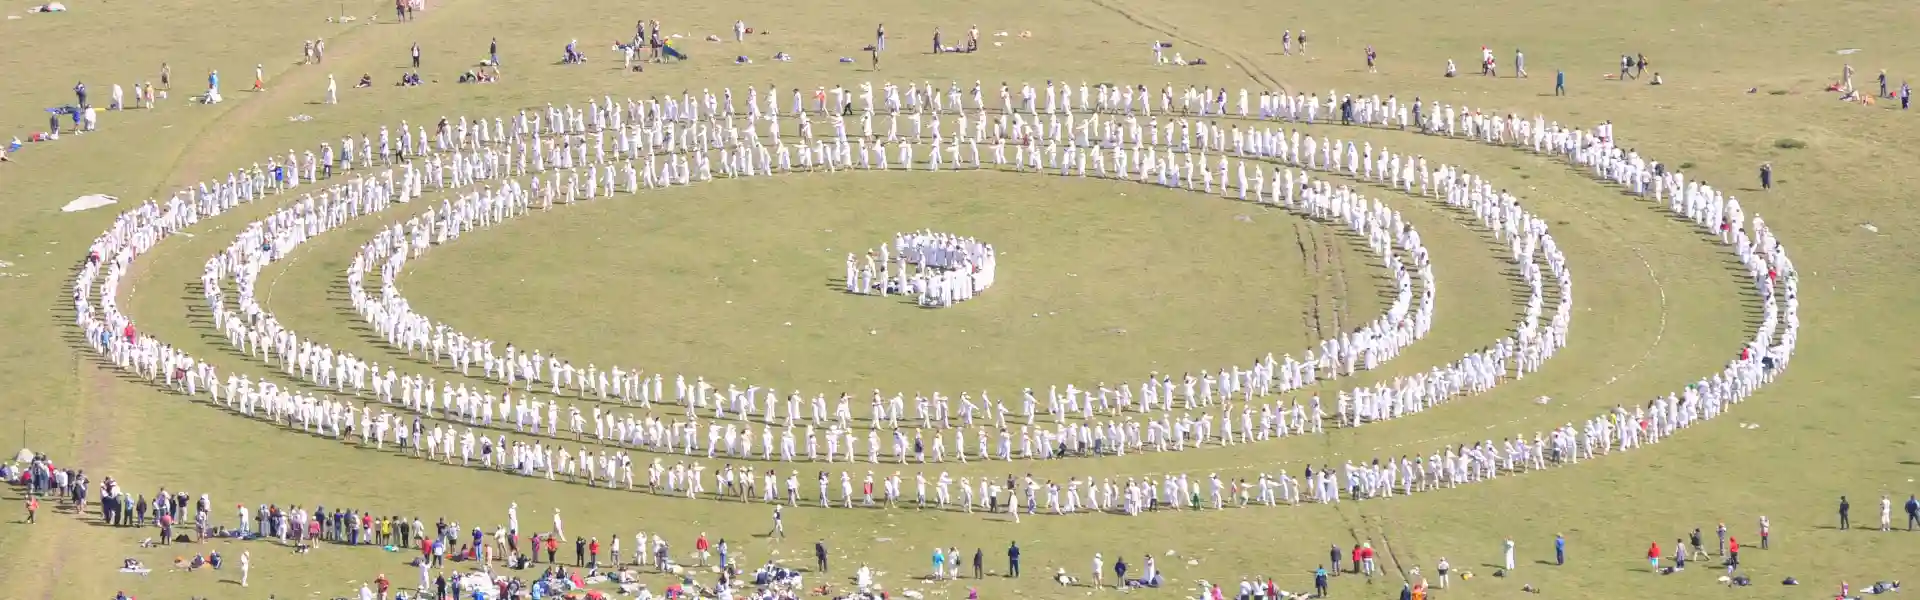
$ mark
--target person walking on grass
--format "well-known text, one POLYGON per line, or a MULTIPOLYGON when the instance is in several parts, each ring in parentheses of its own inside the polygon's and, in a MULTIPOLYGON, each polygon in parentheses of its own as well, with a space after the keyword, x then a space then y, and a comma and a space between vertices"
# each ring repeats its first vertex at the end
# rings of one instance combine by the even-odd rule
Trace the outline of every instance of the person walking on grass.
POLYGON ((1564 566, 1566 558, 1566 541, 1563 534, 1557 534, 1554 543, 1556 562, 1556 566, 1564 566))
POLYGON ((1554 96, 1563 96, 1567 95, 1565 84, 1565 75, 1564 70, 1558 70, 1557 68, 1556 72, 1554 96))
POLYGON ((769 538, 785 540, 785 535, 783 522, 782 507, 778 504, 774 504, 772 519, 773 525, 769 538))
POLYGON ((1840 497, 1838 509, 1839 523, 1839 529, 1846 530, 1850 528, 1849 514, 1850 504, 1844 495, 1840 497))

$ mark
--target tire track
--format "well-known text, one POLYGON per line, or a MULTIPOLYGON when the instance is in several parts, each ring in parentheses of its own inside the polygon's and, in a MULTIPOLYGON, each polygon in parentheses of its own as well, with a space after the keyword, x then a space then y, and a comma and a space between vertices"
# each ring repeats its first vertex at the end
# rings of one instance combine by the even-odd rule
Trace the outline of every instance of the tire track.
POLYGON ((1306 305, 1302 310, 1302 318, 1305 329, 1309 331, 1307 342, 1309 346, 1325 339, 1320 306, 1320 283, 1323 279, 1320 275, 1318 243, 1317 237, 1307 230, 1311 227, 1308 223, 1296 221, 1294 225, 1297 246, 1299 250, 1305 275, 1312 282, 1306 305))
POLYGON ((1348 295, 1351 290, 1342 258, 1343 246, 1339 241, 1340 234, 1331 228, 1318 228, 1317 233, 1321 236, 1320 246, 1323 253, 1322 261, 1331 283, 1333 297, 1330 302, 1330 309, 1332 313, 1333 329, 1335 336, 1345 331, 1343 322, 1348 315, 1348 295))
POLYGON ((1289 92, 1288 86, 1267 72, 1246 56, 1226 48, 1204 44, 1191 37, 1181 34, 1178 29, 1171 24, 1125 8, 1112 0, 1090 0, 1095 6, 1116 14, 1128 21, 1143 28, 1160 33, 1185 44, 1217 53, 1259 85, 1283 92, 1289 92))

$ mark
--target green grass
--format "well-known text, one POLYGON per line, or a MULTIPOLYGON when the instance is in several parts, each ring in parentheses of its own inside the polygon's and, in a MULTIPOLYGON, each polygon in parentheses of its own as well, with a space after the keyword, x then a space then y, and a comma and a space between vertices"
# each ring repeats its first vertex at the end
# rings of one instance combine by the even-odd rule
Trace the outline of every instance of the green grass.
MULTIPOLYGON (((1496 3, 1461 12, 1405 1, 1335 12, 1185 0, 901 5, 840 0, 808 5, 692 5, 659 12, 607 1, 517 6, 445 0, 408 26, 366 22, 388 4, 355 2, 351 26, 324 22, 339 6, 169 1, 72 6, 73 12, 0 21, 18 52, 0 56, 6 126, 25 138, 81 79, 100 97, 174 66, 174 97, 152 112, 105 113, 102 131, 32 146, 1 167, 0 258, 14 277, 0 279, 0 372, 26 445, 148 494, 164 484, 230 502, 337 505, 491 526, 514 501, 531 524, 558 506, 577 535, 665 532, 684 550, 699 531, 735 540, 748 562, 806 553, 813 539, 880 566, 890 587, 923 570, 929 546, 985 547, 993 567, 1010 539, 1026 548, 1028 578, 981 582, 982 597, 1070 596, 1035 576, 1056 566, 1083 572, 1091 554, 1157 556, 1181 593, 1195 580, 1268 574, 1299 590, 1332 543, 1389 542, 1389 567, 1431 569, 1438 556, 1485 575, 1505 536, 1518 540, 1522 566, 1515 580, 1477 579, 1450 594, 1507 599, 1529 582, 1556 596, 1619 598, 1721 593, 1703 571, 1661 578, 1644 573, 1644 548, 1723 521, 1748 543, 1760 514, 1774 521, 1774 548, 1742 559, 1758 586, 1732 593, 1775 599, 1830 593, 1840 581, 1913 578, 1909 536, 1828 529, 1836 496, 1851 495, 1857 522, 1871 521, 1877 496, 1913 493, 1917 457, 1904 425, 1915 417, 1912 277, 1916 126, 1895 102, 1861 108, 1820 93, 1744 94, 1747 89, 1818 91, 1849 61, 1862 73, 1920 69, 1902 4, 1496 3), (260 159, 374 125, 510 113, 523 107, 724 87, 828 85, 890 80, 1042 82, 1050 78, 1391 93, 1586 126, 1610 118, 1627 144, 1731 192, 1783 236, 1803 277, 1802 343, 1788 376, 1735 411, 1658 446, 1581 465, 1413 497, 1328 507, 1024 520, 911 511, 790 510, 788 543, 748 537, 767 528, 766 507, 664 499, 439 467, 291 434, 158 392, 96 363, 71 334, 67 278, 87 242, 112 221, 111 209, 64 215, 57 207, 81 193, 112 193, 128 204, 260 159), (764 31, 744 49, 687 40, 695 62, 621 74, 604 48, 637 18, 659 18, 694 41, 742 19, 764 31), (1527 51, 1531 80, 1438 77, 1447 57, 1467 64, 1481 44, 1527 51), (972 55, 919 55, 933 26, 955 39, 974 22, 986 33, 1033 31, 972 55), (1662 87, 1599 80, 1621 52, 1645 52, 1667 80, 1662 87), (507 81, 477 88, 450 82, 500 37, 507 81), (1144 43, 1158 37, 1212 65, 1179 70, 1148 67, 1144 43), (183 103, 209 68, 221 69, 229 101, 213 108, 183 103), (431 86, 393 88, 412 41, 423 45, 431 86), (882 73, 866 73, 861 52, 878 20, 894 35, 882 73), (316 107, 329 72, 347 83, 368 72, 380 85, 316 107), (1277 30, 1312 31, 1311 58, 1278 56, 1277 30), (327 38, 328 65, 296 67, 298 39, 327 38), (575 37, 596 61, 576 69, 549 65, 575 37), (1572 565, 1543 567, 1555 532, 1569 537, 1572 565), (267 65, 269 93, 238 92, 253 64, 267 65), (1772 161, 1779 185, 1766 195, 1751 189, 1760 162, 1772 161), (1553 70, 1567 71, 1571 97, 1551 98, 1553 70), (1364 72, 1364 45, 1381 51, 1381 74, 1364 72)), ((1119 184, 993 174, 863 174, 728 182, 555 210, 435 250, 400 281, 421 311, 470 331, 592 360, 739 377, 828 393, 843 379, 887 387, 1013 386, 1219 365, 1308 345, 1314 320, 1356 322, 1380 313, 1379 274, 1365 254, 1293 218, 1243 205, 1119 184), (977 236, 1006 250, 998 283, 981 298, 938 312, 830 290, 842 254, 922 226, 977 236), (1304 235, 1340 249, 1324 263, 1298 247, 1304 235)), ((1517 193, 1553 227, 1580 290, 1571 345, 1541 373, 1415 417, 1322 436, 1192 452, 967 468, 977 476, 1017 470, 1055 479, 1363 459, 1417 439, 1435 444, 1518 434, 1664 394, 1717 369, 1744 336, 1753 306, 1725 249, 1648 207, 1539 156, 1392 131, 1338 132, 1468 168, 1517 193)), ((104 598, 123 588, 143 598, 333 597, 380 573, 410 583, 402 555, 330 548, 302 556, 256 545, 253 587, 243 591, 211 574, 160 573, 138 580, 111 572, 126 555, 155 564, 183 550, 141 551, 133 544, 150 533, 98 528, 62 514, 32 526, 0 524, 9 598, 104 598)), ((1441 292, 1434 334, 1364 381, 1425 370, 1499 338, 1515 315, 1504 250, 1433 205, 1372 190, 1408 215, 1431 248, 1441 292)), ((122 291, 122 306, 150 331, 228 369, 266 370, 225 352, 196 319, 199 268, 262 204, 202 225, 142 258, 122 291)), ((333 288, 373 219, 321 237, 261 277, 278 282, 268 306, 293 328, 364 356, 393 356, 352 329, 360 323, 333 288)), ((1398 584, 1336 581, 1340 597, 1393 597, 1398 584)))

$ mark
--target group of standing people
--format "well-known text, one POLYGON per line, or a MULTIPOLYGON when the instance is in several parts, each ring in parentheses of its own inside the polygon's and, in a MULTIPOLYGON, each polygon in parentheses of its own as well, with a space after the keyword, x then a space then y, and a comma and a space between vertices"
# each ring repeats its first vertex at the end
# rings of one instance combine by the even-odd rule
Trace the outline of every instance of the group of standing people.
POLYGON ((845 284, 848 293, 915 296, 919 305, 925 307, 948 307, 985 291, 994 281, 996 262, 993 246, 973 239, 929 230, 897 235, 891 246, 883 245, 858 260, 852 253, 847 256, 845 284))

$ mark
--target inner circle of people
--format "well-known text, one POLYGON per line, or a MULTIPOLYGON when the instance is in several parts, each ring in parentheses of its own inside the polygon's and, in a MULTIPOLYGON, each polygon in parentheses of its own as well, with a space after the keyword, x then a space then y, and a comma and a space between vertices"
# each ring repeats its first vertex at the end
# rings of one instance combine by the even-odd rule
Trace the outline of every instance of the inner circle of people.
POLYGON ((994 284, 996 255, 992 246, 971 238, 925 230, 918 232, 897 234, 892 244, 879 246, 860 259, 851 253, 847 255, 844 280, 846 291, 853 294, 903 295, 918 296, 917 304, 924 307, 949 307, 958 302, 970 299, 994 284))
MULTIPOLYGON (((885 147, 894 146, 908 169, 927 112, 933 132, 926 171, 948 164, 982 169, 977 143, 990 142, 994 169, 1100 176, 1243 198, 1360 230, 1377 253, 1406 248, 1423 285, 1418 310, 1410 311, 1413 278, 1399 258, 1385 258, 1400 285, 1399 301, 1367 329, 1324 341, 1303 360, 1267 358, 1211 376, 1156 376, 1134 395, 1128 385, 1047 394, 1053 429, 1036 426, 1036 394, 1023 390, 1017 452, 1006 403, 961 394, 960 427, 952 423, 948 398, 916 396, 912 442, 901 425, 903 398, 875 392, 859 494, 851 471, 841 470, 836 503, 827 469, 816 473, 821 506, 894 505, 905 496, 901 472, 875 474, 883 460, 897 465, 1107 455, 1244 443, 1323 431, 1328 416, 1319 400, 1256 402, 1379 365, 1425 333, 1432 304, 1432 277, 1417 235, 1391 209, 1307 173, 1324 171, 1444 201, 1471 214, 1514 251, 1516 267, 1533 291, 1517 334, 1447 366, 1338 394, 1331 426, 1352 426, 1402 416, 1525 376, 1565 344, 1572 281, 1543 221, 1520 209, 1516 198, 1463 170, 1309 134, 1299 127, 1317 121, 1322 100, 1261 91, 1258 121, 1292 123, 1295 129, 1221 127, 1204 119, 1233 120, 1225 91, 1187 89, 1176 110, 1172 86, 1163 89, 1157 119, 1145 88, 1099 86, 1092 102, 1083 84, 1078 114, 1065 84, 1048 84, 1045 128, 1034 88, 1024 85, 1017 106, 1003 84, 1001 110, 990 115, 975 84, 973 135, 955 83, 945 107, 933 89, 883 87, 889 121, 908 111, 914 135, 873 135, 872 86, 861 85, 863 136, 850 138, 844 120, 854 113, 852 91, 817 89, 810 112, 795 89, 792 117, 800 121, 798 142, 784 143, 772 87, 764 111, 750 90, 747 129, 735 127, 732 94, 603 103, 502 120, 438 124, 434 136, 401 123, 398 147, 383 126, 376 147, 366 134, 301 158, 292 151, 128 211, 94 242, 75 280, 76 321, 97 353, 165 388, 254 419, 418 458, 512 473, 681 496, 801 503, 800 471, 727 465, 710 477, 698 458, 753 461, 752 415, 762 414, 758 461, 859 461, 847 393, 829 415, 824 395, 814 396, 803 436, 795 431, 803 398, 791 391, 781 416, 775 391, 729 384, 725 395, 701 378, 677 376, 671 401, 661 373, 589 368, 513 348, 496 358, 489 341, 459 334, 410 312, 392 283, 407 257, 534 208, 712 179, 716 161, 723 176, 887 168, 885 147), (303 338, 279 325, 254 298, 259 270, 314 236, 425 193, 495 181, 376 235, 349 267, 352 302, 389 343, 451 375, 477 365, 506 389, 496 394, 380 367, 303 338), (248 202, 346 175, 244 229, 231 246, 208 261, 203 283, 216 326, 238 350, 281 368, 286 385, 259 375, 226 373, 136 329, 112 296, 132 260, 166 237, 248 202), (595 448, 565 449, 558 403, 567 394, 648 412, 619 418, 599 403, 591 407, 595 448), (1538 326, 1544 279, 1535 252, 1556 278, 1559 308, 1547 327, 1538 326), (656 457, 637 483, 629 449, 678 456, 672 466, 656 457), (367 294, 364 275, 384 255, 380 301, 367 294), (810 118, 817 113, 833 124, 833 136, 815 139, 810 118), (685 422, 652 414, 654 404, 680 406, 685 422), (780 158, 776 164, 758 131, 767 122, 780 158), (609 132, 626 184, 604 156, 609 132), (545 397, 511 396, 513 383, 533 395, 535 382, 546 384, 545 397), (1228 186, 1228 154, 1239 163, 1240 186, 1228 186), (943 140, 939 124, 951 114, 960 134, 943 140), (220 280, 233 280, 237 303, 229 308, 220 280), (1218 171, 1205 169, 1209 150, 1220 155, 1218 171), (1275 167, 1270 192, 1263 166, 1275 167)), ((1175 473, 1072 477, 1066 483, 959 478, 956 500, 950 473, 914 474, 917 502, 954 510, 1032 511, 1071 512, 1339 501, 1431 490, 1565 464, 1658 441, 1747 397, 1786 367, 1797 336, 1797 276, 1780 243, 1757 215, 1748 223, 1736 200, 1617 144, 1610 123, 1586 130, 1463 109, 1329 94, 1325 106, 1345 123, 1416 130, 1554 155, 1683 216, 1735 251, 1761 297, 1763 318, 1735 360, 1678 392, 1539 433, 1455 444, 1340 467, 1306 465, 1298 475, 1253 464, 1256 481, 1175 473)), ((567 408, 571 441, 585 444, 589 423, 577 405, 567 408)), ((1238 120, 1251 120, 1247 91, 1241 90, 1238 120)))

